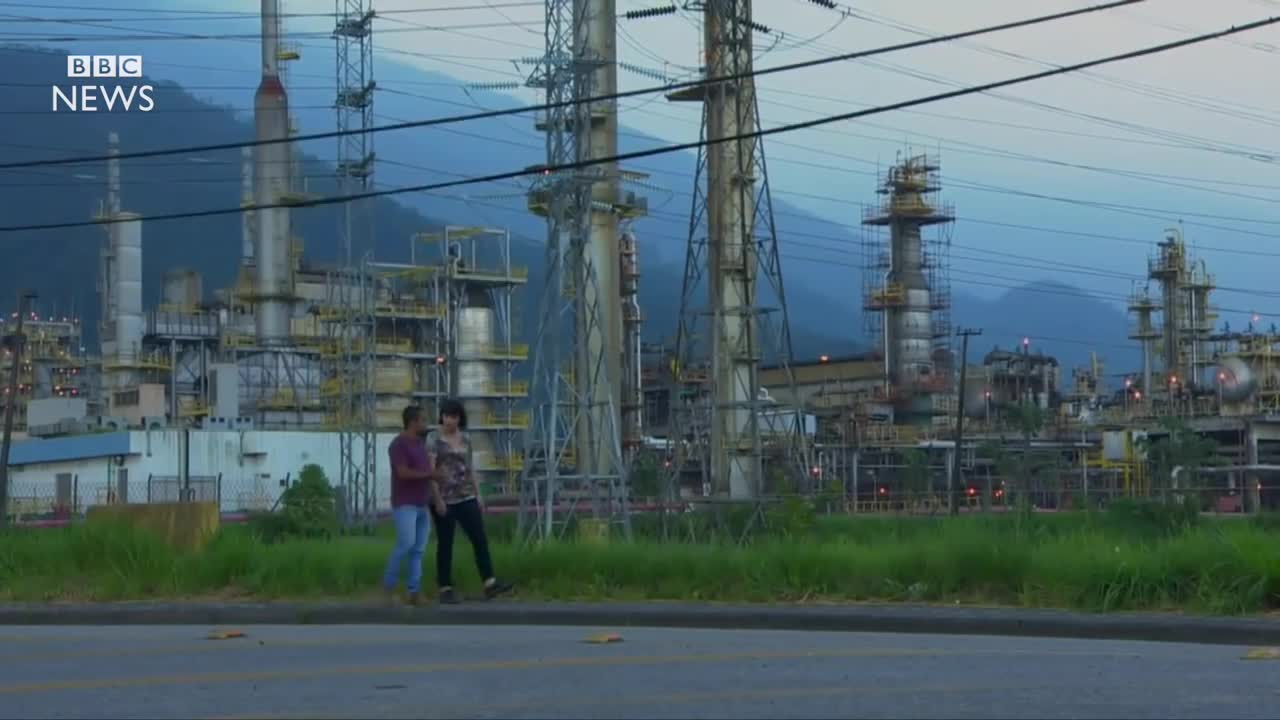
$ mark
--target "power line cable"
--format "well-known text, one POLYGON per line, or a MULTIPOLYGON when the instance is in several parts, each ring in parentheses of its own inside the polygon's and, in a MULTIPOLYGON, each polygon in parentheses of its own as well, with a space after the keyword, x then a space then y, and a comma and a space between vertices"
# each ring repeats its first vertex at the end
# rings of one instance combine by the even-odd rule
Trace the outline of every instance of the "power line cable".
MULTIPOLYGON (((23 2, 3 1, 0 6, 28 9, 44 9, 118 13, 125 12, 144 14, 164 13, 191 17, 171 17, 149 18, 159 20, 189 20, 234 18, 239 19, 260 19, 260 13, 248 11, 201 10, 193 9, 167 9, 89 5, 37 4, 23 2)), ((378 10, 376 15, 424 14, 454 11, 470 11, 485 10, 474 5, 456 5, 449 6, 378 10)), ((329 12, 282 12, 277 17, 286 18, 323 17, 327 18, 336 17, 339 13, 329 12)), ((490 3, 489 8, 545 7, 545 3, 538 1, 490 3)), ((127 21, 149 19, 145 18, 131 18, 127 21)), ((115 17, 103 21, 116 21, 115 17)), ((47 20, 32 19, 37 22, 43 22, 47 20)))
MULTIPOLYGON (((1110 125, 1135 134, 1179 140, 1178 146, 1234 154, 1251 160, 1273 163, 1277 160, 1275 153, 1238 146, 1227 148, 1225 143, 1219 143, 1219 147, 1205 147, 1206 139, 1183 133, 1117 121, 1113 118, 1084 113, 1068 108, 1022 98, 992 93, 992 97, 1004 101, 1054 113, 1059 116, 1069 116, 1086 121, 1110 125)), ((953 87, 961 87, 963 83, 938 75, 919 71, 885 62, 866 61, 866 64, 886 71, 953 87)), ((1119 80, 1109 80, 1110 85, 1129 84, 1128 91, 1168 100, 1168 96, 1178 94, 1160 87, 1119 80), (1152 89, 1164 95, 1154 95, 1147 89, 1152 89)), ((1056 65, 1025 56, 1018 56, 1026 61, 1049 67, 1056 65)), ((1218 112, 1218 107, 1201 103, 1197 107, 1218 112)), ((1083 74, 1085 79, 1103 82, 1088 74, 1083 74)), ((1212 103, 1224 104, 1216 99, 1207 99, 1212 103)), ((972 46, 971 43, 959 42, 960 46, 972 46)), ((1272 118, 1263 118, 1269 125, 1272 118)), ((1258 119, 1256 115, 1245 119, 1258 119)), ((910 31, 916 34, 924 34, 918 31, 910 31)), ((1005 51, 993 50, 998 54, 1005 51)), ((984 119, 978 122, 988 122, 984 119)))
MULTIPOLYGON (((1234 103, 1218 98, 1199 96, 1146 83, 1116 78, 1100 73, 1084 72, 1080 76, 1088 81, 1125 89, 1130 92, 1195 108, 1271 125, 1280 124, 1275 118, 1225 107, 1231 105, 1250 111, 1260 110, 1274 114, 1274 111, 1234 103)), ((867 11, 843 6, 844 10, 840 12, 842 17, 854 17, 916 35, 929 36, 930 30, 867 11)), ((977 42, 961 41, 956 44, 991 56, 1002 57, 1025 63, 1031 63, 1045 67, 1053 67, 1053 63, 1023 54, 993 47, 977 42)), ((1120 14, 1131 11, 1122 10, 1120 14)))
MULTIPOLYGON (((970 280, 951 278, 952 283, 984 288, 1036 293, 1099 301, 1112 301, 1126 304, 1131 297, 1126 294, 1097 290, 1088 290, 1081 288, 1020 285, 992 282, 988 280, 970 280)), ((866 270, 864 265, 831 258, 818 258, 783 252, 779 255, 784 259, 828 266, 845 267, 857 270, 866 270)), ((478 200, 472 197, 460 196, 436 192, 433 196, 470 205, 479 205, 505 212, 525 212, 512 207, 478 200)), ((1273 313, 1214 305, 1214 309, 1221 312, 1280 318, 1280 312, 1273 313)), ((967 275, 1007 280, 1009 276, 956 268, 955 272, 967 275)), ((658 232, 646 231, 643 235, 682 243, 686 242, 684 238, 658 232)), ((788 246, 795 244, 805 247, 818 247, 810 244, 787 242, 788 246)), ((836 248, 818 248, 835 252, 836 248)), ((1026 335, 1026 331, 1015 331, 1020 335, 1026 335)), ((443 174, 458 174, 442 171, 443 174)), ((1080 340, 1084 344, 1090 341, 1080 340)))
MULTIPOLYGON (((776 135, 963 96, 1047 78, 1088 68, 1160 53, 1280 23, 1278 16, 1206 34, 1039 72, 862 110, 719 138, 711 138, 552 166, 547 165, 447 182, 375 191, 292 202, 150 216, 141 220, 162 220, 204 217, 284 207, 308 207, 337 204, 369 198, 429 191, 536 175, 542 175, 688 150, 730 142, 738 142, 776 135)), ((0 232, 56 229, 125 222, 117 217, 93 221, 0 227, 0 232)))
MULTIPOLYGON (((574 100, 404 123, 360 129, 298 135, 293 137, 137 152, 114 156, 120 160, 142 157, 233 149, 263 145, 330 139, 350 134, 381 132, 464 122, 518 114, 543 112, 577 105, 611 101, 644 95, 712 85, 851 60, 952 41, 962 38, 1019 28, 1146 1, 1142 0, 1117 0, 1108 3, 941 36, 872 49, 716 77, 649 87, 574 100)), ((1275 19, 1249 25, 1156 46, 1158 52, 1221 37, 1223 33, 1235 33, 1271 24, 1275 19)), ((89 157, 0 164, 0 169, 46 165, 102 162, 110 158, 105 155, 89 157)), ((1036 79, 1079 69, 1074 65, 1024 77, 1028 79, 1036 79)), ((934 96, 939 99, 981 92, 1010 83, 986 85, 972 91, 934 96)), ((1115 56, 1104 61, 1109 62, 1142 56, 1141 52, 1115 56)))
MULTIPOLYGON (((1032 199, 1056 202, 1101 209, 1144 217, 1156 218, 1168 215, 1179 215, 1246 223, 1269 225, 1280 224, 1280 221, 1242 216, 1201 213, 1181 209, 1161 208, 1036 193, 949 176, 948 182, 951 186, 983 192, 1020 196, 1032 199)), ((877 162, 824 147, 819 149, 811 145, 774 140, 776 146, 788 147, 871 166, 878 166, 877 162)), ((840 166, 777 156, 773 161, 841 172, 870 175, 874 173, 856 171, 840 166)), ((1150 181, 1189 189, 1216 193, 1238 198, 1276 203, 1278 199, 1192 186, 1151 179, 1150 181)), ((1206 223, 1187 221, 1188 225, 1271 238, 1280 236, 1206 223)), ((699 124, 697 120, 669 115, 652 110, 642 110, 648 114, 688 124, 699 124)), ((822 127, 814 132, 859 137, 863 136, 822 127)), ((1024 156, 1016 159, 1038 160, 1051 164, 1064 164, 1050 159, 1024 156)), ((1123 171, 1112 169, 1112 173, 1128 177, 1123 171)), ((809 113, 807 109, 786 105, 794 109, 809 113)), ((943 140, 947 138, 925 135, 943 140)), ((875 138, 890 142, 888 138, 875 138)), ((1105 173, 1106 168, 1096 170, 1105 173)))
MULTIPOLYGON (((143 35, 110 34, 50 36, 41 34, 9 32, 0 34, 0 41, 15 41, 48 43, 118 41, 135 42, 149 40, 249 40, 261 37, 261 33, 219 33, 215 34, 171 33, 164 35, 147 34, 143 35)), ((522 23, 499 22, 477 23, 460 25, 438 26, 415 25, 408 27, 379 29, 378 34, 396 34, 414 32, 446 32, 462 30, 491 29, 511 26, 538 25, 542 23, 530 21, 522 23)), ((308 38, 332 38, 332 31, 295 31, 281 34, 281 40, 308 38)), ((88 23, 76 22, 81 25, 88 23)))

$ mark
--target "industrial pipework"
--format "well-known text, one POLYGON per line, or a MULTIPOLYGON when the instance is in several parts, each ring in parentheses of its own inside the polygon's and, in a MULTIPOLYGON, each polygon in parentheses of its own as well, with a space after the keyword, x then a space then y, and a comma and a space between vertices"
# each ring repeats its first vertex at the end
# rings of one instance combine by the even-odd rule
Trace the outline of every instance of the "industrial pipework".
POLYGON ((241 149, 242 158, 241 173, 241 205, 247 209, 241 213, 241 237, 242 241, 241 260, 242 266, 249 266, 253 265, 256 224, 256 214, 246 208, 255 202, 254 187, 254 150, 249 147, 245 147, 241 149))
POLYGON ((115 276, 113 280, 115 344, 116 355, 121 365, 134 364, 140 355, 145 326, 142 303, 142 229, 141 216, 136 213, 118 212, 115 217, 121 221, 116 224, 113 249, 115 276))
MULTIPOLYGON (((256 329, 259 345, 287 344, 290 334, 290 303, 294 295, 291 255, 290 213, 286 207, 266 207, 282 201, 289 190, 290 148, 285 142, 254 146, 254 199, 256 223, 255 281, 254 285, 256 329)), ((279 0, 262 0, 262 79, 255 95, 255 136, 258 142, 288 138, 289 133, 287 93, 279 77, 279 0)))
POLYGON ((936 205, 931 196, 939 190, 937 163, 924 154, 907 158, 890 169, 878 191, 884 198, 877 206, 864 209, 863 225, 888 227, 890 238, 886 253, 876 245, 867 268, 877 275, 868 278, 865 304, 869 317, 882 312, 880 332, 887 379, 901 424, 929 424, 934 413, 933 396, 946 380, 934 363, 933 347, 948 337, 949 330, 941 312, 947 309, 950 300, 937 284, 938 257, 929 257, 922 234, 923 226, 950 222, 954 215, 949 207, 936 205))
POLYGON ((128 368, 135 365, 141 349, 145 328, 142 304, 142 230, 140 214, 121 212, 120 170, 118 158, 120 141, 116 132, 110 132, 108 138, 109 154, 107 200, 100 214, 113 222, 108 227, 108 243, 101 268, 103 317, 102 325, 105 356, 118 366, 108 385, 115 389, 125 387, 136 381, 128 368))
POLYGON ((641 445, 643 428, 642 348, 641 333, 642 319, 638 291, 639 274, 636 236, 630 227, 623 230, 620 240, 620 285, 624 338, 623 356, 621 365, 624 370, 622 381, 622 440, 624 448, 632 451, 641 445))

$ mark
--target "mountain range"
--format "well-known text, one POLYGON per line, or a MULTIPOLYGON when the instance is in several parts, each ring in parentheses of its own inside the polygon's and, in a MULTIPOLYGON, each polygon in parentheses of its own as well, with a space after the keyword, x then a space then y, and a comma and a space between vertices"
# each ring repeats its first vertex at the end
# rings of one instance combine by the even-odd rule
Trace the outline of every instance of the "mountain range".
MULTIPOLYGON (((156 88, 154 112, 49 112, 50 86, 66 81, 64 52, 0 46, 9 77, 22 79, 10 91, 0 159, 11 161, 104 154, 107 132, 119 132, 122 152, 252 140, 252 98, 258 79, 235 49, 202 49, 198 65, 188 64, 180 43, 169 50, 147 48, 147 72, 156 88), (180 82, 154 80, 155 75, 179 78, 180 82), (231 76, 218 68, 246 69, 231 76)), ((808 212, 773 198, 796 361, 865 350, 860 307, 860 257, 855 228, 808 212)), ((447 224, 504 226, 512 230, 514 262, 531 267, 531 284, 519 309, 519 331, 529 339, 534 329, 546 230, 543 221, 525 210, 523 182, 466 186, 435 193, 408 193, 372 200, 377 235, 372 251, 379 260, 407 261, 411 235, 447 224)), ((953 291, 953 320, 956 325, 1026 328, 1041 350, 1058 357, 1064 367, 1087 363, 1091 347, 1080 338, 1094 338, 1113 372, 1133 367, 1137 354, 1125 339, 1127 320, 1120 309, 1075 287, 1026 279, 1026 285, 992 300, 953 291)), ((545 143, 527 114, 375 134, 378 189, 419 185, 527 167, 545 161, 545 143)), ((679 306, 695 156, 683 151, 650 157, 626 169, 648 174, 626 188, 649 196, 651 215, 637 221, 646 341, 672 338, 679 306)), ((30 286, 39 291, 42 311, 96 317, 95 278, 102 228, 78 227, 11 233, 0 277, 5 287, 30 286)), ((226 151, 125 161, 122 166, 123 208, 146 215, 239 207, 240 152, 226 151)), ((201 270, 207 293, 232 281, 240 246, 240 217, 229 215, 151 222, 144 225, 144 294, 147 304, 158 302, 162 272, 177 266, 201 270)), ((104 194, 105 168, 99 163, 3 171, 0 213, 4 225, 89 221, 104 194)), ((398 90, 378 93, 376 124, 521 105, 514 98, 477 90, 458 92, 454 78, 380 60, 379 85, 398 90), (451 87, 461 100, 451 100, 449 95, 397 89, 451 87)), ((289 71, 291 106, 302 133, 333 129, 331 59, 311 57, 289 71)), ((338 258, 338 205, 294 210, 295 233, 304 238, 307 258, 323 263, 338 258)), ((310 192, 324 196, 337 190, 331 174, 337 141, 303 143, 300 165, 310 192)), ((1020 336, 987 331, 969 350, 973 362, 994 345, 1013 346, 1020 336)), ((624 126, 619 139, 623 152, 665 143, 624 126)), ((856 200, 875 188, 850 188, 849 219, 857 217, 856 200)))

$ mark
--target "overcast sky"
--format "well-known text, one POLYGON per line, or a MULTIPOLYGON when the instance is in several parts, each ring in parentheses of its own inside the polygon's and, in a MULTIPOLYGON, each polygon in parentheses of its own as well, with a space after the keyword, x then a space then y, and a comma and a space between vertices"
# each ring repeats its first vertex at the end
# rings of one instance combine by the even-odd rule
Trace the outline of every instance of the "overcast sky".
MULTIPOLYGON (((1280 105, 1270 79, 1280 68, 1280 29, 1274 27, 1002 91, 1003 96, 1042 104, 1035 106, 986 95, 941 102, 912 112, 894 112, 779 137, 767 143, 773 185, 788 201, 835 220, 850 221, 874 192, 876 162, 888 162, 907 145, 941 152, 946 198, 955 202, 959 218, 954 239, 968 247, 1037 257, 1064 281, 1103 292, 1126 293, 1132 281, 1088 273, 1101 266, 1141 276, 1150 248, 1139 243, 1007 228, 991 221, 1158 241, 1166 228, 1183 219, 1187 238, 1201 249, 1224 287, 1269 289, 1278 258, 1205 249, 1280 252, 1275 205, 1280 196, 1280 167, 1252 155, 1279 152, 1280 105), (1121 212, 1028 195, 1136 206, 1121 212)), ((1149 0, 1137 5, 978 38, 970 43, 941 45, 882 56, 871 62, 832 65, 764 77, 759 82, 763 124, 771 126, 944 91, 954 83, 971 84, 1035 72, 1049 63, 1066 64, 1136 49, 1279 14, 1275 0, 1149 0)), ((765 67, 916 39, 920 36, 893 25, 940 34, 1085 6, 1080 0, 855 1, 835 13, 805 0, 757 1, 754 18, 775 32, 757 38, 758 66, 765 67)), ((410 53, 383 56, 449 74, 466 82, 520 81, 525 71, 511 61, 541 52, 543 7, 499 0, 464 3, 453 0, 378 0, 380 11, 473 5, 472 9, 383 15, 376 46, 410 53), (428 32, 411 24, 455 28, 428 32), (456 28, 496 23, 500 27, 456 28)), ((619 20, 619 61, 641 68, 684 78, 699 61, 701 36, 696 12, 641 20, 619 20)), ((658 99, 625 100, 621 122, 673 142, 697 138, 699 108, 658 99)), ((955 252, 956 279, 1046 275, 1033 268, 1010 269, 1009 262, 1036 263, 975 249, 955 252)), ((1221 292, 1220 305, 1280 312, 1280 306, 1221 292)), ((289 12, 332 10, 331 0, 286 0, 289 12)), ((654 79, 625 69, 618 74, 623 89, 652 86, 654 79)), ((618 14, 665 3, 619 0, 618 14)), ((511 92, 532 103, 539 100, 531 89, 511 92)))
MULTIPOLYGON (((1145 272, 1145 259, 1166 228, 1183 220, 1186 237, 1209 262, 1221 286, 1220 306, 1280 314, 1280 301, 1249 296, 1242 291, 1270 289, 1280 255, 1280 216, 1273 212, 1280 197, 1279 105, 1273 79, 1280 68, 1280 26, 1241 35, 1003 90, 999 96, 977 95, 771 138, 767 142, 773 188, 779 197, 829 219, 856 225, 860 203, 874 200, 876 173, 906 147, 941 152, 944 195, 957 209, 953 279, 981 293, 983 284, 1050 276, 1096 292, 1124 295, 1145 272)), ((1280 14, 1277 0, 1148 0, 1133 6, 876 58, 767 76, 758 82, 763 125, 774 126, 990 81, 1166 42, 1280 14)), ((512 62, 542 53, 543 4, 503 0, 376 0, 378 63, 399 62, 449 74, 461 83, 522 82, 530 68, 512 62)), ((755 19, 774 32, 756 37, 759 68, 918 39, 896 25, 938 35, 1085 6, 1089 0, 845 0, 835 12, 804 0, 756 0, 755 19)), ((627 66, 685 79, 700 60, 699 14, 683 11, 674 16, 619 21, 619 60, 627 66)), ((622 123, 669 141, 689 142, 698 136, 699 109, 656 97, 623 101, 622 123)), ((258 0, 137 0, 139 6, 258 11, 258 0)), ((334 0, 283 0, 285 13, 333 12, 334 0)), ((653 86, 653 78, 626 68, 618 73, 622 89, 653 86)), ((666 4, 666 0, 618 0, 618 13, 666 4)), ((329 30, 330 20, 292 20, 286 30, 329 30)), ((525 104, 541 100, 534 90, 509 91, 525 104)))

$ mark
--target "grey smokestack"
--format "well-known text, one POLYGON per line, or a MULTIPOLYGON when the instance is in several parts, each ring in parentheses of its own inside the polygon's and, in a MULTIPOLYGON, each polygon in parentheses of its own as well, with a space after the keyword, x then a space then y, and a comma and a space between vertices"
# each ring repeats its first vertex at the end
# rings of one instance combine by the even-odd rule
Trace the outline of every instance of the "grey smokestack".
MULTIPOLYGON (((257 296, 256 327, 259 344, 286 344, 290 334, 290 303, 293 296, 293 278, 290 248, 291 240, 289 212, 287 208, 273 208, 255 211, 257 232, 255 292, 257 296)), ((278 72, 279 31, 278 0, 262 0, 262 79, 255 96, 255 119, 256 139, 261 141, 288 137, 288 110, 287 97, 278 72)), ((256 145, 254 155, 254 199, 257 207, 281 202, 289 188, 290 149, 287 144, 256 145)))

